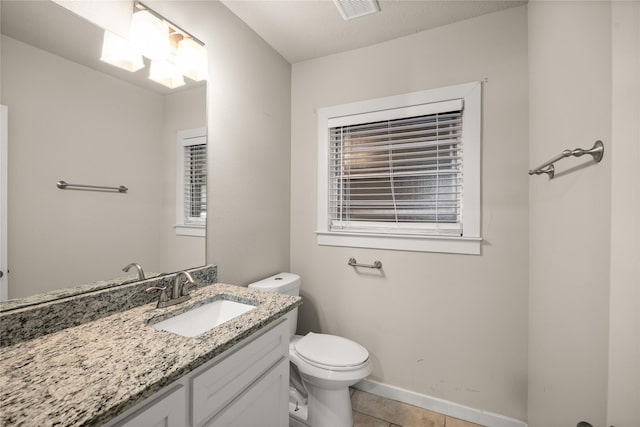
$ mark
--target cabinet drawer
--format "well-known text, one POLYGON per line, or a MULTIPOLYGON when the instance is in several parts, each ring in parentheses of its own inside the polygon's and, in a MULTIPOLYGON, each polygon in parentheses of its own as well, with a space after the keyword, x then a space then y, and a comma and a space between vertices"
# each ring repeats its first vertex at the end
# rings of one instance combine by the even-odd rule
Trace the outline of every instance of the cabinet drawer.
POLYGON ((244 346, 219 361, 215 365, 199 374, 191 380, 192 392, 192 418, 194 426, 200 426, 231 401, 237 397, 246 387, 268 370, 282 358, 288 358, 288 349, 289 327, 287 321, 282 321, 278 325, 254 339, 244 346))
POLYGON ((186 389, 183 385, 177 385, 169 390, 157 398, 152 400, 119 422, 114 423, 114 427, 154 427, 158 426, 167 427, 185 427, 187 418, 186 389))
POLYGON ((264 426, 275 427, 286 427, 289 423, 288 402, 289 370, 289 358, 283 358, 253 384, 211 420, 207 423, 205 427, 264 426))

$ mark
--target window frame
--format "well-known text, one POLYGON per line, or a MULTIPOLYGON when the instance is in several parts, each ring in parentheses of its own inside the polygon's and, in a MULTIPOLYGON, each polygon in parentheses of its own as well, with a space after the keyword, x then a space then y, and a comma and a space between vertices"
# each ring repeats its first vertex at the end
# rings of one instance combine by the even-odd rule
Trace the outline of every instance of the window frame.
POLYGON ((207 134, 206 127, 178 131, 176 135, 176 223, 174 227, 176 235, 199 237, 205 237, 206 233, 206 218, 196 222, 189 220, 185 215, 185 171, 184 167, 185 157, 184 148, 188 146, 206 144, 208 149, 207 134))
POLYGON ((481 202, 481 90, 482 86, 480 82, 471 82, 462 84, 357 102, 318 109, 318 181, 317 244, 322 245, 399 250, 467 254, 480 254, 482 240, 480 226, 481 202), (382 116, 391 110, 406 110, 408 115, 416 107, 460 98, 463 102, 463 128, 462 132, 463 156, 462 236, 394 234, 369 232, 340 231, 330 230, 329 202, 330 132, 331 123, 347 123, 350 117, 380 112, 382 116))

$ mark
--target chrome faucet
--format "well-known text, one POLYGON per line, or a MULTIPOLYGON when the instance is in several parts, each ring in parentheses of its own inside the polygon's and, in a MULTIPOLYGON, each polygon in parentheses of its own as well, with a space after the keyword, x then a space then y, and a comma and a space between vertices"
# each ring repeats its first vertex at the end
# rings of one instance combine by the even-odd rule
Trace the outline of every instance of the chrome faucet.
POLYGON ((192 277, 189 273, 185 271, 177 272, 172 290, 171 298, 174 299, 185 297, 189 298, 188 286, 195 283, 192 277), (181 280, 180 280, 183 275, 186 279, 185 283, 181 285, 181 280))
POLYGON ((139 280, 145 280, 145 277, 144 272, 141 266, 137 263, 131 263, 126 266, 123 269, 124 272, 128 272, 131 267, 135 267, 136 268, 138 272, 138 276, 139 280))
POLYGON ((157 305, 157 308, 162 308, 170 306, 189 300, 190 298, 188 286, 195 283, 191 275, 185 271, 177 272, 170 296, 167 295, 167 287, 151 287, 145 290, 148 292, 152 292, 159 291, 159 297, 157 305), (183 284, 180 278, 185 277, 186 280, 183 284))

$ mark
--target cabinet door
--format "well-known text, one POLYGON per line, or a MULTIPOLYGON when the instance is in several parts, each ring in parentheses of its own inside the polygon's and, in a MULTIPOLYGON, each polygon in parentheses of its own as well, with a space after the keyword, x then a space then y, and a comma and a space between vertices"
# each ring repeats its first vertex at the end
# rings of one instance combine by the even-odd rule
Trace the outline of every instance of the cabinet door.
POLYGON ((186 405, 186 388, 182 385, 178 385, 167 392, 158 398, 151 401, 124 419, 120 422, 115 423, 114 427, 185 427, 187 418, 186 405))
MULTIPOLYGON (((213 365, 196 374, 192 381, 192 404, 193 424, 198 427, 214 416, 240 395, 260 378, 282 358, 288 356, 288 347, 289 327, 287 321, 283 321, 276 326, 261 335, 245 340, 245 345, 221 360, 217 360, 213 365)), ((283 394, 288 397, 288 388, 283 394)))
POLYGON ((289 358, 284 358, 268 371, 226 407, 213 419, 206 424, 207 427, 221 427, 225 426, 242 427, 288 427, 288 397, 289 375, 289 358))

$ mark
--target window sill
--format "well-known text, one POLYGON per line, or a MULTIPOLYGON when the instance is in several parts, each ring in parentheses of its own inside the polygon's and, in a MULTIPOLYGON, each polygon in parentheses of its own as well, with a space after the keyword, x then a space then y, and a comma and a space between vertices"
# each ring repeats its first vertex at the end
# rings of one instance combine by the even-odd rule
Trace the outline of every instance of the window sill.
POLYGON ((174 225, 176 235, 188 236, 197 237, 206 237, 206 225, 174 225))
POLYGON ((458 254, 479 255, 483 238, 477 237, 426 236, 414 236, 371 234, 324 232, 316 232, 318 245, 325 246, 335 246, 367 248, 427 252, 449 253, 458 254))

